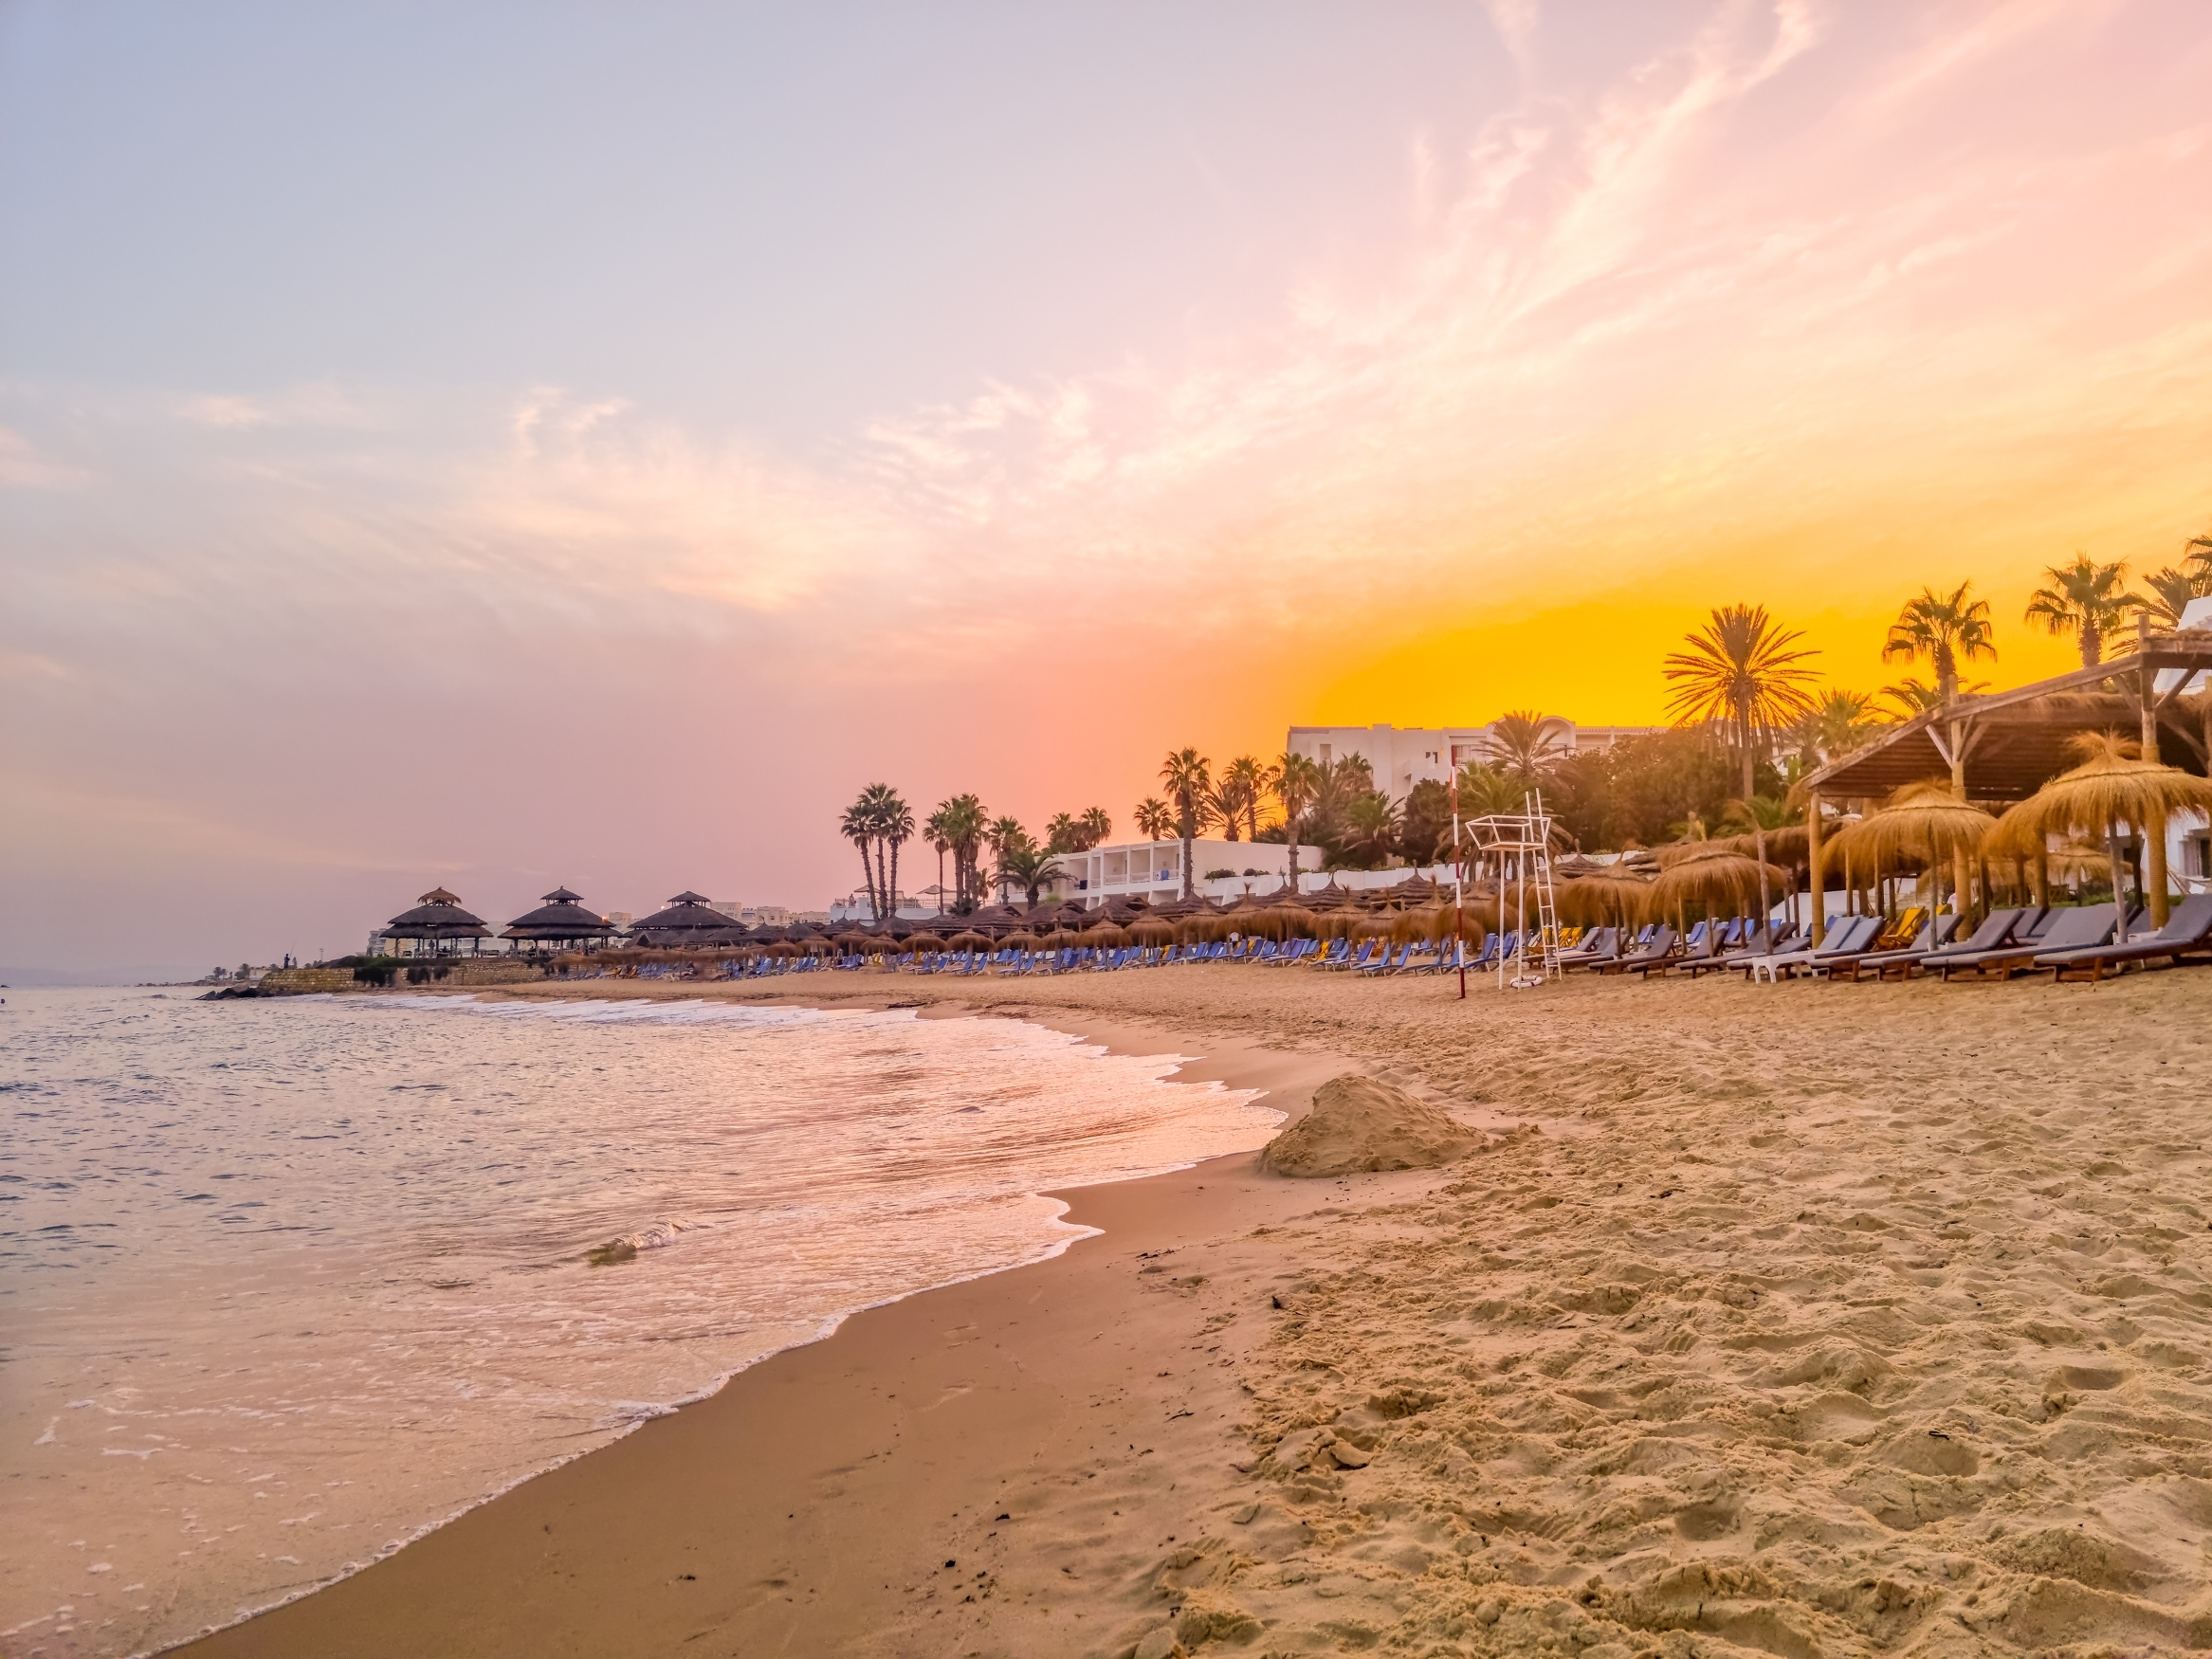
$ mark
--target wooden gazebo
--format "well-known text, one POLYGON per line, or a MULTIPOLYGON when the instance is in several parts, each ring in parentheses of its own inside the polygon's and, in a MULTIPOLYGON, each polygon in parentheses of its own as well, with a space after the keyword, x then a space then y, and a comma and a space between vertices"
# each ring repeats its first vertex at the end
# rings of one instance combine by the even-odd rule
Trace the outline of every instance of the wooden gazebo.
POLYGON ((458 896, 440 886, 421 895, 416 906, 393 919, 377 935, 387 942, 411 941, 416 949, 409 954, 455 955, 464 940, 468 941, 469 954, 480 954, 483 940, 492 937, 491 931, 481 919, 462 908, 458 896))
MULTIPOLYGON (((2147 757, 2203 770, 2174 701, 2212 668, 2212 629, 2191 629, 2158 637, 2139 630, 2134 651, 2098 665, 2004 692, 1963 696, 1905 720, 1864 747, 1806 775, 1808 856, 1815 941, 1824 931, 1821 900, 1825 883, 1823 804, 1880 800, 1906 785, 1947 777, 1955 796, 2002 807, 2025 799, 2076 761, 2069 741, 2083 731, 2134 730, 2147 757)), ((2147 882, 2163 893, 2166 878, 2164 840, 2146 836, 2147 882)), ((1957 871, 1959 890, 1965 890, 1966 871, 1957 871)))
POLYGON ((704 896, 688 890, 669 898, 665 908, 633 923, 632 936, 650 945, 678 947, 708 943, 708 936, 722 933, 737 926, 732 918, 712 907, 704 896))
POLYGON ((580 902, 581 896, 562 886, 543 895, 540 907, 512 921, 500 937, 511 943, 529 945, 585 945, 607 940, 614 931, 604 918, 588 910, 580 902))

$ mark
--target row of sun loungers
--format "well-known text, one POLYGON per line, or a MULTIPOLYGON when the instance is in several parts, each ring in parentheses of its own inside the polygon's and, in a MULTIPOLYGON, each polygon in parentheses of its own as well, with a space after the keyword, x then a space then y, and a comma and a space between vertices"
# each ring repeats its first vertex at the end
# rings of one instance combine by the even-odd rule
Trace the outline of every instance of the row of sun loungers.
POLYGON ((1789 948, 1784 924, 1770 947, 1761 928, 1742 919, 1730 923, 1701 923, 1683 943, 1666 924, 1648 925, 1623 951, 1612 929, 1600 929, 1558 958, 1562 966, 1615 975, 1734 970, 1754 978, 1907 979, 1921 974, 2004 981, 2023 973, 2051 972, 2056 981, 2101 978, 2130 964, 2212 962, 2212 895, 2187 897, 2176 905, 2166 927, 2147 935, 2138 930, 2142 912, 2130 909, 2129 940, 2116 942, 2120 913, 2114 904, 1995 910, 1964 940, 1952 937, 1958 918, 1908 911, 1893 927, 1877 915, 1836 919, 1821 945, 1789 948))

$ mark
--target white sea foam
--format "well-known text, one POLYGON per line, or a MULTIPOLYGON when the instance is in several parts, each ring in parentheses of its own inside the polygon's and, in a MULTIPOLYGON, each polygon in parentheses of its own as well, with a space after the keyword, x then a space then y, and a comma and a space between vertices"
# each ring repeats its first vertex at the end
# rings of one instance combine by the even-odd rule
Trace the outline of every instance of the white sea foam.
POLYGON ((0 1403, 6 1473, 41 1477, 38 1525, 16 1524, 0 1569, 0 1632, 30 1630, 52 1656, 139 1650, 299 1594, 400 1545, 486 1497, 713 1389, 763 1356, 825 1336, 853 1311, 1058 1252, 1086 1235, 1041 1191, 1128 1176, 1260 1143, 1279 1117, 1239 1092, 1171 1082, 1172 1061, 1113 1057, 1035 1026, 690 1003, 484 1001, 447 995, 310 998, 203 1005, 130 993, 36 992, 12 1003, 0 1040, 10 1158, 0 1168, 0 1267, 18 1290, 13 1389, 0 1403), (636 1254, 592 1267, 591 1251, 617 1241, 636 1254))

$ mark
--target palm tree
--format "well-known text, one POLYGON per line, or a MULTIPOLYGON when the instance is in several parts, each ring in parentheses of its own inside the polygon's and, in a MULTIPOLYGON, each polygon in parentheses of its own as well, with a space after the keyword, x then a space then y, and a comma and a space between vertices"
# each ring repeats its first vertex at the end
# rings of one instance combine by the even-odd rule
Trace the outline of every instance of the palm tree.
POLYGON ((2212 594, 2212 556, 2208 556, 2198 569, 2186 570, 2166 567, 2146 575, 2144 580, 2150 592, 2140 599, 2142 609, 2158 624, 2167 630, 2180 629, 2186 606, 2194 599, 2212 594))
POLYGON ((1078 822, 1084 838, 1076 850, 1088 850, 1104 843, 1111 835, 1112 820, 1103 807, 1094 806, 1084 812, 1078 822))
MULTIPOLYGON (((1024 826, 1014 816, 1004 815, 992 822, 985 833, 996 858, 1002 864, 1010 849, 1033 842, 1024 826)), ((999 902, 1003 904, 1007 898, 1006 882, 999 880, 999 902)))
POLYGON ((988 816, 980 800, 974 793, 964 793, 941 802, 933 819, 954 855, 956 909, 965 910, 972 892, 971 878, 977 866, 977 854, 985 833, 988 816))
MULTIPOLYGON (((1913 676, 1906 676, 1899 683, 1884 687, 1880 695, 1891 700, 1897 711, 1893 717, 1894 720, 1901 721, 1928 711, 1945 706, 1947 700, 1939 686, 1927 684, 1913 676)), ((1953 687, 1958 694, 1978 695, 1990 689, 1990 682, 1979 681, 1953 687)))
POLYGON ((885 890, 887 917, 896 917, 900 893, 898 872, 900 848, 916 833, 915 817, 909 805, 898 793, 887 790, 884 797, 879 801, 875 825, 880 847, 887 847, 889 854, 887 882, 885 890))
POLYGON ((1769 738, 1812 704, 1804 685, 1814 678, 1813 671, 1795 665, 1818 652, 1811 648, 1792 648, 1801 633, 1778 629, 1763 607, 1736 605, 1712 611, 1709 626, 1684 637, 1689 649, 1667 657, 1663 671, 1678 687, 1669 702, 1679 725, 1724 720, 1740 757, 1744 796, 1754 793, 1754 763, 1769 738))
POLYGON ((1037 908, 1041 887, 1066 873, 1051 853, 1025 835, 1000 848, 996 876, 1002 887, 1009 884, 1025 890, 1029 910, 1037 908))
MULTIPOLYGON (((1236 785, 1250 840, 1256 842, 1258 836, 1260 804, 1271 784, 1271 770, 1255 756, 1246 755, 1234 759, 1224 770, 1224 779, 1236 785)), ((1236 839, 1233 827, 1229 838, 1236 839)))
POLYGON ((1170 839, 1176 821, 1172 810, 1158 797, 1146 797, 1134 808, 1134 822, 1140 835, 1150 842, 1170 839))
POLYGON ((1210 761, 1188 745, 1180 751, 1169 752, 1159 774, 1176 809, 1181 849, 1182 897, 1187 900, 1195 897, 1195 881, 1192 866, 1195 838, 1202 821, 1201 814, 1209 811, 1207 797, 1211 788, 1210 761))
POLYGON ((1233 843, 1239 840, 1248 799, 1244 783, 1226 773, 1206 791, 1200 805, 1201 822, 1223 824, 1225 838, 1233 843))
POLYGON ((880 920, 883 913, 878 900, 874 871, 870 862, 870 848, 874 833, 872 820, 868 811, 866 793, 842 814, 840 833, 856 847, 863 863, 864 885, 872 918, 880 920))
POLYGON ((1347 805, 1345 814, 1350 831, 1347 839, 1350 846, 1360 850, 1373 865, 1381 863, 1396 848, 1401 814, 1397 806, 1383 791, 1369 790, 1354 797, 1347 805))
POLYGON ((1288 890, 1294 895, 1298 892, 1299 869, 1299 832, 1302 816, 1317 798, 1322 781, 1320 765, 1308 757, 1286 750, 1268 770, 1269 785, 1284 811, 1288 859, 1288 890))
POLYGON ((1969 597, 1970 582, 1963 582, 1951 593, 1942 596, 1929 588, 1907 603, 1890 629, 1882 649, 1883 661, 1910 661, 1925 655, 1936 673, 1936 706, 1949 703, 1959 695, 1959 665, 1962 661, 1997 657, 1987 602, 1969 597))
POLYGON ((2079 553, 2071 566, 2046 568, 2047 584, 2031 594, 2023 620, 2042 623, 2051 636, 2076 633, 2083 667, 2096 666, 2101 661, 2103 641, 2116 631, 2130 611, 2143 605, 2141 598, 2125 591, 2126 562, 2098 565, 2085 553, 2079 553))
POLYGON ((924 824, 923 832, 937 852, 939 863, 937 892, 937 908, 941 917, 945 909, 943 879, 943 859, 952 845, 952 836, 948 827, 949 806, 941 804, 924 824))
POLYGON ((901 844, 914 832, 911 810, 889 785, 876 782, 865 789, 855 808, 864 815, 874 846, 877 866, 875 890, 881 904, 876 913, 881 920, 896 905, 896 888, 891 875, 895 868, 895 840, 901 844), (887 864, 887 848, 893 862, 887 864))
POLYGON ((1081 831, 1073 816, 1064 811, 1054 815, 1047 824, 1044 851, 1055 855, 1078 850, 1076 844, 1081 831))
POLYGON ((1856 750, 1871 739, 1876 730, 1874 696, 1833 686, 1819 695, 1803 716, 1790 728, 1806 769, 1856 750))
POLYGON ((1549 768, 1566 754, 1564 738, 1557 732, 1544 730, 1545 716, 1532 709, 1507 712, 1490 728, 1490 760, 1531 789, 1539 786, 1549 768))

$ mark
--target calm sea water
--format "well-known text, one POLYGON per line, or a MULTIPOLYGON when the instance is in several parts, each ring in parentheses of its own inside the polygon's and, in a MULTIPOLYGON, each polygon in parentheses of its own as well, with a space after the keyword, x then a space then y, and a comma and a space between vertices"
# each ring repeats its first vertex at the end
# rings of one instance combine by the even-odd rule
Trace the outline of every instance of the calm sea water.
POLYGON ((145 991, 10 991, 0 1018, 0 1652, 127 1655, 185 1638, 364 1564, 485 1497, 703 1393, 759 1358, 825 1334, 848 1312, 929 1286, 1041 1258, 1083 1235, 1040 1191, 1145 1174, 1262 1142, 1280 1118, 1247 1092, 1171 1082, 1173 1059, 1112 1057, 1033 1025, 668 1003, 481 1003, 452 997, 355 997, 212 1004, 145 991), (594 1267, 588 1253, 614 1240, 636 1248, 633 1260, 594 1267))

